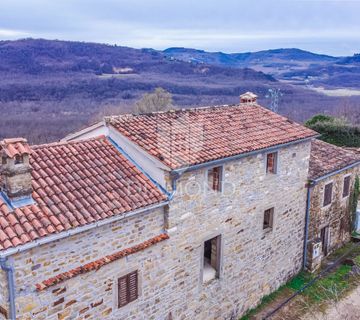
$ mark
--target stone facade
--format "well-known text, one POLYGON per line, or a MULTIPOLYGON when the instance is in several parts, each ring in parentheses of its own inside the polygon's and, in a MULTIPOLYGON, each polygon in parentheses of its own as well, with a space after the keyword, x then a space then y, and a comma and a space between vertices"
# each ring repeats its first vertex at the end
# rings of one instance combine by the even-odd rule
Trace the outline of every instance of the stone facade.
POLYGON ((184 275, 180 281, 187 294, 178 296, 174 302, 173 313, 174 319, 231 319, 235 319, 260 302, 261 298, 278 288, 301 269, 303 249, 306 186, 310 147, 310 142, 280 149, 278 156, 278 174, 265 174, 265 153, 225 163, 223 168, 224 184, 222 193, 207 190, 206 169, 188 173, 182 176, 178 182, 176 198, 170 203, 168 219, 171 236, 172 251, 178 252, 179 266, 178 275, 184 275), (220 278, 203 285, 201 278, 202 255, 204 240, 221 234, 222 250, 220 278), (274 206, 274 224, 272 232, 264 232, 263 227, 263 215, 265 210, 274 206))
POLYGON ((129 270, 139 269, 143 285, 138 307, 145 310, 153 297, 155 283, 161 284, 160 276, 164 271, 161 259, 163 248, 157 244, 143 251, 105 266, 98 270, 87 273, 66 281, 58 285, 39 292, 36 289, 35 285, 40 282, 56 275, 123 249, 128 248, 163 232, 164 224, 163 207, 155 210, 147 212, 104 226, 17 254, 11 259, 16 271, 16 300, 17 314, 20 319, 101 319, 107 316, 114 319, 137 319, 132 308, 127 308, 128 312, 116 309, 115 295, 117 278, 129 270))
POLYGON ((359 173, 360 166, 356 166, 321 180, 314 185, 310 190, 310 214, 308 244, 308 267, 312 272, 320 267, 321 262, 325 255, 330 253, 350 240, 351 221, 350 204, 350 196, 353 189, 355 178, 359 173), (332 202, 328 205, 324 206, 324 192, 325 186, 330 183, 333 183, 332 194, 332 202), (343 198, 344 177, 350 176, 350 195, 343 198), (325 243, 327 243, 327 247, 325 252, 324 244, 322 240, 322 230, 327 233, 325 243), (313 247, 317 247, 318 251, 318 255, 313 253, 313 247))
POLYGON ((261 153, 234 161, 225 162, 223 166, 223 192, 210 191, 207 186, 207 168, 184 173, 177 182, 177 190, 168 207, 141 214, 17 254, 12 259, 16 272, 16 294, 17 312, 19 319, 142 319, 146 320, 191 319, 201 320, 218 319, 235 319, 257 305, 263 296, 275 290, 302 268, 307 177, 310 151, 310 141, 295 144, 278 150, 278 174, 266 174, 266 153, 261 153), (165 230, 171 238, 144 250, 104 266, 98 270, 85 273, 39 292, 35 289, 35 284, 68 270, 137 244, 161 233, 165 230), (202 278, 204 241, 221 234, 221 259, 219 277, 203 285, 202 278), (122 308, 117 309, 117 278, 134 270, 139 271, 139 298, 122 308), (274 223, 271 231, 263 231, 264 210, 274 207, 274 223))
POLYGON ((1 320, 6 319, 7 315, 7 303, 8 299, 7 292, 7 281, 5 272, 3 272, 0 268, 0 318, 1 320))

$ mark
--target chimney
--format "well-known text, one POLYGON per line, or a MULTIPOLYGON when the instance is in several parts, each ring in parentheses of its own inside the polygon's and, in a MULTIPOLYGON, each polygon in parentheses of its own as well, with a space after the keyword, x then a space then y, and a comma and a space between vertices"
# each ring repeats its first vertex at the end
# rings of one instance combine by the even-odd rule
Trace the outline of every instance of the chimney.
POLYGON ((248 104, 256 103, 257 99, 257 95, 251 92, 247 92, 241 95, 240 96, 240 102, 243 103, 250 103, 248 104))
POLYGON ((32 153, 26 139, 22 138, 15 138, 13 139, 5 139, 0 142, 0 152, 1 162, 0 171, 1 191, 2 195, 9 203, 13 207, 19 207, 28 204, 28 202, 33 202, 32 197, 32 184, 31 169, 29 161, 29 155, 32 153))

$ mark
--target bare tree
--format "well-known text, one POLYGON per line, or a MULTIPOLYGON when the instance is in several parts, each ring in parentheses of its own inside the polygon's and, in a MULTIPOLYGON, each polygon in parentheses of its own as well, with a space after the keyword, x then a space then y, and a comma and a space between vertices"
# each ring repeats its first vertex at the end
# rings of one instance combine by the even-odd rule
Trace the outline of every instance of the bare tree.
POLYGON ((164 111, 169 110, 173 108, 172 99, 172 94, 163 89, 159 87, 154 90, 154 92, 144 94, 140 100, 135 103, 134 108, 134 113, 148 113, 158 111, 164 111))

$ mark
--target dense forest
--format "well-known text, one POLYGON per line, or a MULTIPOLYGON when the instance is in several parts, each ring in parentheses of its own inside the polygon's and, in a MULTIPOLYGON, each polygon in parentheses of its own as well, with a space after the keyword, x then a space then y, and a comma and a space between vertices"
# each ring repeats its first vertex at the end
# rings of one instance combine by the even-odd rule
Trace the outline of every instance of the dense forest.
POLYGON ((16 41, 0 41, 0 138, 7 137, 22 136, 28 138, 31 143, 40 143, 58 140, 68 133, 98 120, 104 115, 131 112, 134 104, 142 95, 160 86, 172 94, 174 105, 180 107, 237 103, 241 93, 252 91, 259 95, 261 103, 266 106, 270 104, 270 99, 266 97, 269 89, 280 89, 282 94, 279 103, 279 112, 297 121, 303 121, 318 113, 337 113, 344 109, 351 110, 358 106, 360 98, 356 97, 340 98, 325 96, 308 89, 277 80, 274 76, 245 67, 230 68, 218 65, 184 61, 172 57, 165 53, 149 49, 138 49, 100 44, 76 42, 25 39, 16 41))

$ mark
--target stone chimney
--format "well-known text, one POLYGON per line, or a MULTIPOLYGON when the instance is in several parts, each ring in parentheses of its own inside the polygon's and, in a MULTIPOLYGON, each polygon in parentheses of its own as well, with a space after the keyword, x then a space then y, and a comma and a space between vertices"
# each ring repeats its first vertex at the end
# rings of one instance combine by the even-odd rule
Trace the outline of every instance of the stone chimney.
POLYGON ((251 92, 247 92, 241 95, 240 96, 240 102, 243 103, 256 103, 257 99, 257 95, 251 92))
POLYGON ((0 151, 1 163, 0 170, 1 192, 10 202, 12 204, 25 199, 31 199, 32 191, 32 184, 31 169, 29 161, 29 155, 32 153, 26 139, 22 138, 15 138, 13 139, 5 139, 0 142, 0 151))

